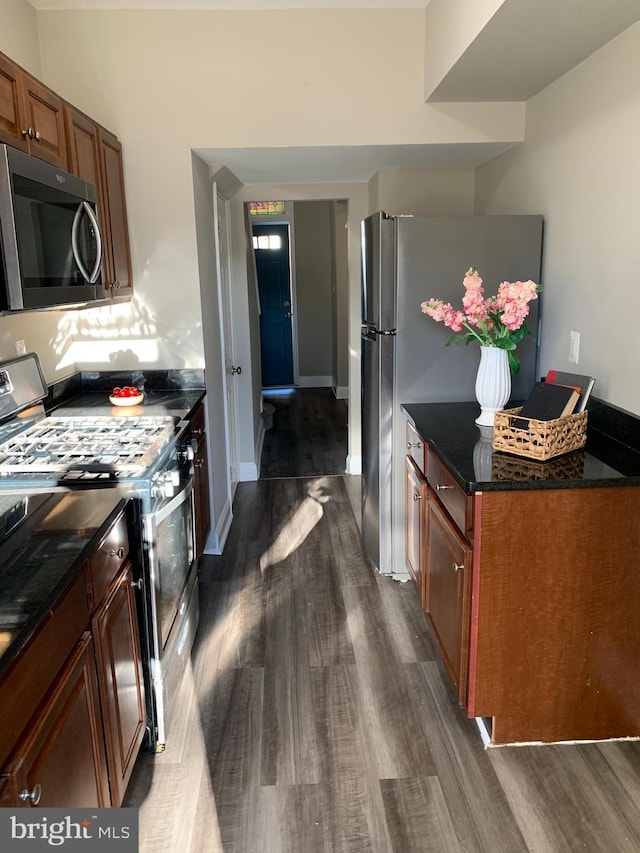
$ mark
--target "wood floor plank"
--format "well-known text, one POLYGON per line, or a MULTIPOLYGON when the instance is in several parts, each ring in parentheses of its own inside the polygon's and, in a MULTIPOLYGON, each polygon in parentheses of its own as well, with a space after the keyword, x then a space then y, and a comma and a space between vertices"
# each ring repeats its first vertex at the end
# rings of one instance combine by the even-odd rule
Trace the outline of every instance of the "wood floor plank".
POLYGON ((427 744, 432 758, 432 775, 437 776, 462 850, 492 853, 523 853, 528 849, 517 822, 514 817, 504 792, 481 741, 474 722, 466 718, 464 711, 457 706, 452 690, 446 682, 443 667, 434 661, 405 665, 408 691, 418 719, 414 737, 427 744))
POLYGON ((409 779, 393 779, 381 780, 380 784, 383 796, 386 819, 390 834, 393 853, 460 853, 461 849, 438 778, 422 776, 409 779))
POLYGON ((271 586, 267 601, 267 633, 264 675, 265 691, 262 725, 262 748, 260 774, 260 785, 288 785, 318 782, 317 749, 309 664, 308 618, 305 598, 301 591, 291 591, 271 586))
POLYGON ((376 758, 379 778, 399 778, 415 776, 419 771, 430 775, 433 767, 430 753, 423 743, 415 738, 416 712, 408 692, 404 665, 396 653, 392 637, 393 630, 387 621, 379 588, 375 585, 370 587, 345 587, 343 591, 347 608, 348 621, 356 658, 359 690, 364 714, 369 722, 370 748, 376 758))
POLYGON ((508 749, 500 748, 492 749, 490 757, 515 816, 530 847, 545 853, 561 849, 569 851, 589 850, 597 853, 614 850, 618 853, 629 853, 640 850, 640 805, 620 783, 596 744, 563 744, 508 749))
POLYGON ((313 672, 313 686, 318 736, 320 777, 325 784, 326 797, 325 808, 329 816, 325 848, 336 853, 359 851, 370 853, 385 853, 391 849, 374 757, 370 750, 370 740, 366 733, 366 722, 360 698, 355 667, 342 666, 317 668, 313 672))

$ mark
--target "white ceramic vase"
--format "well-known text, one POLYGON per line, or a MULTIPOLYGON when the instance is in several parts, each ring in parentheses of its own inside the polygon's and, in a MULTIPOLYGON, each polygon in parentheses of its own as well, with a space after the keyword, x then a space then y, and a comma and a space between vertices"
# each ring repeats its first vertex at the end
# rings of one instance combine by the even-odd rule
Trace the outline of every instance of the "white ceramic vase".
POLYGON ((474 422, 479 426, 494 427, 494 412, 502 410, 509 398, 511 390, 511 375, 508 360, 508 354, 506 350, 497 347, 481 346, 481 357, 476 379, 475 390, 476 396, 481 408, 480 416, 474 422))

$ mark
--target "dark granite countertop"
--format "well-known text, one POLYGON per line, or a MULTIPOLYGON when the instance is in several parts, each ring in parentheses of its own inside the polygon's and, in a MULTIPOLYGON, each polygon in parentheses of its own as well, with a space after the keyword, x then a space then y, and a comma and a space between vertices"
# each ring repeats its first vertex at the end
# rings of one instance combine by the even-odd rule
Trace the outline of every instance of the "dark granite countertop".
POLYGON ((480 409, 476 403, 429 403, 425 404, 403 404, 402 409, 424 440, 450 470, 456 479, 467 492, 494 490, 580 488, 640 485, 640 452, 622 442, 617 436, 606 434, 600 407, 594 417, 597 421, 597 427, 591 425, 591 411, 587 428, 587 444, 585 448, 545 462, 541 462, 493 450, 490 437, 483 437, 475 421, 480 409))
POLYGON ((0 650, 0 676, 23 650, 45 616, 73 580, 108 528, 125 506, 127 499, 126 492, 118 488, 28 495, 0 494, 0 650))
POLYGON ((205 390, 185 390, 159 389, 157 390, 145 390, 142 403, 133 407, 116 407, 109 402, 109 392, 101 391, 83 392, 75 396, 67 398, 56 406, 47 410, 48 414, 57 414, 81 416, 100 416, 111 415, 115 417, 134 415, 174 416, 181 420, 189 418, 197 405, 205 395, 205 390))

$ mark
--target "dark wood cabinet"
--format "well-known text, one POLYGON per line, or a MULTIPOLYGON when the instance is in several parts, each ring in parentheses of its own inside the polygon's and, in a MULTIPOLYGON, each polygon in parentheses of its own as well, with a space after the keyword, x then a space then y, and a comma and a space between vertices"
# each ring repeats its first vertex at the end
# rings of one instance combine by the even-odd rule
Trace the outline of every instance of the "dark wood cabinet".
POLYGON ((200 402, 191 420, 191 433, 194 444, 194 467, 195 477, 194 488, 195 496, 196 558, 199 558, 203 551, 210 528, 210 508, 208 462, 207 439, 205 420, 204 404, 200 402))
POLYGON ((102 275, 105 289, 115 301, 130 297, 132 289, 132 280, 122 160, 122 148, 116 137, 70 105, 65 104, 65 114, 69 151, 69 171, 95 185, 97 191, 98 217, 103 233, 103 252, 102 275))
POLYGON ((100 166, 100 178, 99 191, 103 220, 106 232, 106 243, 103 269, 105 286, 110 289, 113 299, 130 298, 132 282, 128 225, 125 196, 122 146, 115 136, 103 128, 99 128, 100 166))
POLYGON ((4 55, 0 54, 0 140, 66 170, 68 166, 66 137, 63 107, 63 101, 58 95, 4 55))
POLYGON ((640 487, 615 478, 615 487, 574 477, 553 487, 539 480, 540 471, 510 479, 482 480, 484 487, 466 490, 454 473, 461 465, 475 473, 472 441, 461 451, 460 431, 448 445, 441 424, 436 424, 438 439, 431 447, 426 433, 426 503, 422 523, 425 545, 417 547, 418 520, 412 505, 412 490, 420 487, 420 475, 409 446, 407 460, 407 562, 412 578, 422 574, 422 602, 459 702, 471 717, 484 719, 493 744, 594 740, 640 736, 637 711, 640 701, 640 687, 630 675, 640 655, 640 636, 635 628, 640 607, 640 588, 637 582, 637 556, 640 551, 640 487), (471 469, 460 461, 462 452, 470 454, 471 469))
POLYGON ((11 801, 15 805, 47 807, 103 807, 111 804, 107 774, 92 638, 90 632, 85 632, 79 641, 42 705, 27 728, 26 734, 15 750, 16 756, 7 773, 11 801))
POLYGON ((132 291, 132 274, 124 182, 122 146, 116 136, 60 97, 6 56, 0 53, 0 141, 61 167, 96 186, 98 215, 103 234, 103 254, 102 275, 106 299, 117 302, 130 300, 132 291))
POLYGON ((427 488, 425 479, 411 458, 407 457, 405 464, 405 504, 406 508, 405 529, 405 560, 407 568, 419 594, 420 600, 424 605, 423 571, 425 560, 423 552, 426 540, 426 515, 425 508, 427 488))
POLYGON ((425 560, 427 577, 423 605, 428 615, 441 650, 444 662, 455 687, 460 704, 466 705, 467 670, 469 639, 469 619, 470 591, 467 581, 471 573, 471 549, 450 519, 433 492, 429 490, 427 497, 427 527, 428 531, 425 560))
POLYGON ((107 755, 112 805, 120 805, 145 732, 146 718, 144 687, 134 589, 133 573, 131 563, 127 561, 119 572, 105 597, 92 618, 92 629, 95 645, 107 755))
POLYGON ((0 706, 6 710, 0 730, 0 776, 7 781, 2 796, 14 805, 60 806, 120 806, 146 727, 146 708, 133 570, 129 554, 127 517, 123 510, 104 532, 95 548, 60 599, 55 603, 31 641, 0 680, 0 706))

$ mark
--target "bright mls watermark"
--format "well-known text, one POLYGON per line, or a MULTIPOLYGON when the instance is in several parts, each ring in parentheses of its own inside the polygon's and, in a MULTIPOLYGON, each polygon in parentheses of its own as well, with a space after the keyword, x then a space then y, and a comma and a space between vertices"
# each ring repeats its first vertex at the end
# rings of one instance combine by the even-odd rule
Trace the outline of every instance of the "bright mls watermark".
POLYGON ((0 813, 0 850, 7 853, 38 853, 55 849, 80 853, 138 853, 138 808, 95 809, 75 808, 71 809, 51 808, 31 808, 19 809, 1 808, 0 813))

